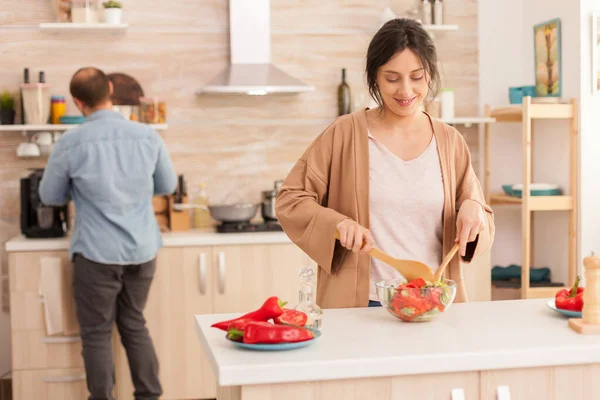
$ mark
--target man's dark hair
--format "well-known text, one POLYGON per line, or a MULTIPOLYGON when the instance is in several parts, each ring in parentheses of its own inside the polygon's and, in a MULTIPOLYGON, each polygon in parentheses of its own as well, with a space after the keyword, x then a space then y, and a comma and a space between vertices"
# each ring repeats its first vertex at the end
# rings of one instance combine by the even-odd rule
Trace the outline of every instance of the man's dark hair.
POLYGON ((99 69, 92 67, 86 67, 78 70, 72 77, 70 85, 70 92, 73 97, 79 100, 89 107, 93 108, 110 99, 110 92, 109 79, 105 73, 99 69))

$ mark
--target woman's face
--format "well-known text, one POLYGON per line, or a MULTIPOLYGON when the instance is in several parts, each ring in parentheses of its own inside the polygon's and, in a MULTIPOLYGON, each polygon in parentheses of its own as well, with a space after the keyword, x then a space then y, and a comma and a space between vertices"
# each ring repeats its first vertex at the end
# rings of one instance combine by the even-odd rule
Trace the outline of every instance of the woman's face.
POLYGON ((377 73, 377 83, 384 102, 385 109, 399 116, 408 116, 414 113, 425 98, 428 92, 429 79, 419 57, 410 49, 405 49, 394 56, 385 64, 380 67, 377 73))

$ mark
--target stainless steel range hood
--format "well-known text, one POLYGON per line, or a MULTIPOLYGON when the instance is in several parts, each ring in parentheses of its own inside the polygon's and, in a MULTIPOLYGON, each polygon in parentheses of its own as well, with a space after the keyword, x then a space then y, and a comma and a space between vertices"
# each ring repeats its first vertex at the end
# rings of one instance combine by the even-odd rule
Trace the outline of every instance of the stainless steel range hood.
POLYGON ((231 53, 230 64, 207 84, 196 93, 200 94, 232 94, 259 95, 306 92, 313 91, 314 87, 304 83, 271 64, 270 0, 229 0, 230 29, 230 49, 231 53))

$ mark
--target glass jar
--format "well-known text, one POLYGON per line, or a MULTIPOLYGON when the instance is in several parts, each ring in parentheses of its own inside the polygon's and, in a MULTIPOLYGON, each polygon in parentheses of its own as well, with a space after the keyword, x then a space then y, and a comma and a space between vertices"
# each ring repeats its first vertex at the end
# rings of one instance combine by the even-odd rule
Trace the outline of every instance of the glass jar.
POLYGON ((322 325, 323 314, 323 310, 316 304, 316 300, 313 293, 315 293, 312 281, 315 274, 314 270, 310 266, 306 266, 300 269, 299 274, 302 283, 299 293, 299 302, 295 309, 295 310, 304 312, 308 318, 305 327, 320 330, 322 325))
POLYGON ((100 20, 100 15, 99 2, 95 0, 71 0, 71 21, 75 23, 98 23, 100 20))
POLYGON ((140 97, 139 114, 140 116, 139 121, 143 123, 153 124, 157 123, 157 108, 155 103, 152 98, 142 97, 141 99, 140 97))
POLYGON ((165 124, 167 121, 167 109, 166 102, 163 100, 157 100, 156 105, 157 103, 157 114, 156 123, 161 124, 165 124))

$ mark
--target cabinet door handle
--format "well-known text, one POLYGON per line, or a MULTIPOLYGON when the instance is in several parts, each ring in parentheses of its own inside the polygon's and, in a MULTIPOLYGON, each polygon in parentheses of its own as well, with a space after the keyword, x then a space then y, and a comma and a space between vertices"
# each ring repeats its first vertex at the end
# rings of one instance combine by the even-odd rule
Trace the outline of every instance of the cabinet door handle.
POLYGON ((199 258, 199 288, 200 294, 205 295, 206 293, 206 272, 207 268, 206 263, 206 254, 204 253, 200 253, 199 258))
POLYGON ((218 255, 218 281, 219 293, 224 295, 225 291, 225 282, 226 268, 226 264, 225 253, 223 252, 219 252, 218 255))
POLYGON ((40 339, 41 343, 50 344, 66 344, 71 343, 80 342, 81 340, 79 336, 66 336, 62 337, 44 337, 40 339))
POLYGON ((82 381, 86 380, 86 376, 85 374, 82 374, 78 375, 56 376, 46 376, 41 378, 42 381, 46 383, 70 383, 75 382, 82 381))
POLYGON ((451 390, 451 400, 465 400, 465 396, 464 389, 462 388, 455 388, 451 390))
POLYGON ((509 387, 504 385, 502 386, 498 386, 497 389, 497 400, 511 400, 511 396, 509 387))

